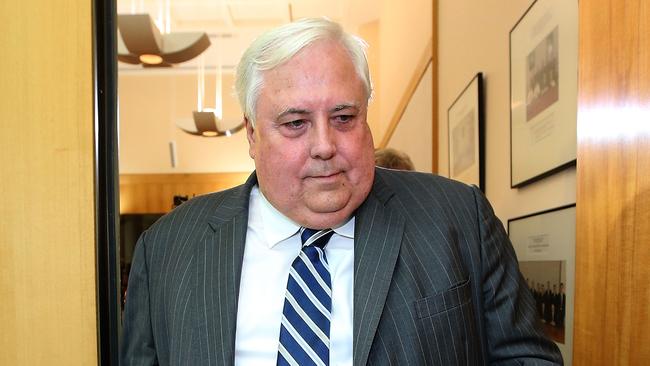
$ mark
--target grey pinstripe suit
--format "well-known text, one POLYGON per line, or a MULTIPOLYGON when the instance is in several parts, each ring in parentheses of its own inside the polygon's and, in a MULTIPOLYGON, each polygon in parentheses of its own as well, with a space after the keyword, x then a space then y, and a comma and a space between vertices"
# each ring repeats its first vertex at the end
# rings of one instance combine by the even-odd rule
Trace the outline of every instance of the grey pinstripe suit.
MULTIPOLYGON (((356 213, 354 283, 354 365, 440 365, 523 364, 546 365, 563 363, 557 347, 542 336, 535 324, 534 301, 521 280, 513 250, 500 223, 482 194, 475 188, 427 174, 377 169, 372 192, 356 213)), ((123 365, 233 365, 237 301, 247 222, 249 193, 256 181, 254 173, 245 185, 191 200, 163 218, 142 236, 138 244, 130 277, 125 315, 122 360, 123 365)))

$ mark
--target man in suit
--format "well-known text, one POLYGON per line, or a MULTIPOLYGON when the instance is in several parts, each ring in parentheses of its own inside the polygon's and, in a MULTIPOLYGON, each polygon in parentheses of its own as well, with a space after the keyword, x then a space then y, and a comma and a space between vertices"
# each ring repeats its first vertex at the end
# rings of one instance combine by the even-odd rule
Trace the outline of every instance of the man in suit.
POLYGON ((553 293, 551 289, 550 281, 547 281, 546 291, 544 293, 544 320, 546 323, 550 325, 552 321, 553 297, 553 293))
POLYGON ((543 319, 544 293, 544 285, 540 283, 538 283, 537 288, 535 300, 536 300, 536 306, 538 314, 538 318, 541 320, 543 319))
POLYGON ((564 328, 564 322, 566 307, 566 296, 563 283, 559 283, 559 292, 556 299, 557 303, 557 310, 555 314, 555 323, 557 327, 564 328))
POLYGON ((141 236, 134 256, 125 311, 121 360, 124 365, 405 365, 562 364, 558 349, 537 328, 534 302, 518 270, 516 257, 501 224, 480 191, 473 187, 428 174, 374 168, 373 140, 365 118, 371 89, 363 41, 344 32, 338 24, 324 19, 306 19, 275 29, 259 37, 244 54, 237 70, 236 88, 244 112, 248 141, 256 170, 243 186, 189 200, 161 219, 141 236))

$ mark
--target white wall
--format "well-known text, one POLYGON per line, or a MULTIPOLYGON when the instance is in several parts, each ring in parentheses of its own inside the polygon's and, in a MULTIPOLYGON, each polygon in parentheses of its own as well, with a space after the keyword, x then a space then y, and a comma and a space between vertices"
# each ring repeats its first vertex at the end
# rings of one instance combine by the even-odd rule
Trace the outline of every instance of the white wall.
POLYGON ((486 170, 486 193, 498 216, 506 224, 507 219, 575 202, 576 196, 576 177, 574 167, 519 189, 510 189, 509 68, 509 31, 533 1, 526 0, 499 1, 495 0, 473 1, 469 0, 439 1, 439 166, 441 175, 448 175, 447 109, 466 85, 477 72, 483 72, 485 84, 486 170))

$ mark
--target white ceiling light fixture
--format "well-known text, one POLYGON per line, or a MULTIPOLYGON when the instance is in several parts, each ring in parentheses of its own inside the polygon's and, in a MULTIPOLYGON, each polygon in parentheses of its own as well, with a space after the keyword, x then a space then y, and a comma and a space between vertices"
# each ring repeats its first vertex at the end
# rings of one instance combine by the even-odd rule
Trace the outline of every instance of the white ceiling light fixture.
POLYGON ((229 137, 244 128, 244 121, 226 120, 223 119, 222 82, 222 69, 220 57, 217 63, 216 72, 215 104, 215 108, 208 108, 203 106, 203 102, 205 94, 205 64, 204 57, 200 56, 199 60, 197 80, 197 110, 193 112, 193 119, 196 130, 190 130, 177 124, 178 127, 185 132, 192 135, 206 137, 220 137, 224 136, 229 137), (229 129, 220 129, 218 125, 236 125, 229 129))
POLYGON ((208 35, 204 32, 176 32, 161 34, 161 33, 149 14, 119 14, 118 19, 118 60, 130 64, 141 64, 145 67, 167 67, 190 60, 198 56, 209 47, 211 43, 208 35))
POLYGON ((193 119, 197 130, 193 131, 179 127, 185 132, 192 135, 207 137, 220 137, 224 136, 229 137, 244 128, 244 123, 242 122, 234 127, 233 128, 221 130, 218 126, 220 124, 229 122, 217 118, 213 110, 209 108, 207 108, 201 111, 193 111, 193 119))

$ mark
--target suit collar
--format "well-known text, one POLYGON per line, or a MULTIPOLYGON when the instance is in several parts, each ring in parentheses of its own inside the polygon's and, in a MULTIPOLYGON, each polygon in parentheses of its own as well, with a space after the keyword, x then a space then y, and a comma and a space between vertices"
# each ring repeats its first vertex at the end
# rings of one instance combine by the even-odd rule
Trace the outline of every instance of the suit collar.
POLYGON ((384 306, 400 248, 404 229, 404 217, 394 210, 387 207, 394 193, 381 177, 380 170, 376 170, 375 178, 371 192, 368 197, 356 212, 355 240, 353 333, 354 365, 358 366, 366 364, 384 306))
POLYGON ((213 232, 196 248, 197 268, 205 269, 197 271, 197 291, 199 300, 197 314, 197 328, 206 334, 207 343, 201 344, 202 360, 209 360, 209 364, 234 365, 236 322, 236 317, 240 282, 247 227, 250 192, 257 182, 254 171, 243 185, 233 188, 228 192, 215 194, 215 208, 206 221, 213 232))
POLYGON ((244 184, 231 189, 231 194, 225 194, 223 200, 219 203, 218 208, 214 210, 212 214, 207 219, 208 223, 215 232, 219 226, 230 221, 235 217, 248 216, 248 211, 250 195, 251 190, 257 183, 256 173, 253 171, 244 184))

